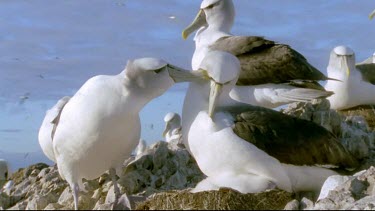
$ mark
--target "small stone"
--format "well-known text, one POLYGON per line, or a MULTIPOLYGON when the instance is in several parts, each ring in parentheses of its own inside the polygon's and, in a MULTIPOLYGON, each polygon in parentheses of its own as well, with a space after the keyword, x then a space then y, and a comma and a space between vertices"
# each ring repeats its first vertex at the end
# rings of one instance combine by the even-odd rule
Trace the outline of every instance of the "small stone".
POLYGON ((300 209, 307 210, 309 210, 313 208, 314 207, 314 203, 309 199, 305 197, 303 197, 300 202, 300 209))
POLYGON ((299 209, 300 204, 298 200, 295 199, 287 203, 285 207, 284 206, 284 210, 299 210, 300 208, 299 209))
POLYGON ((44 209, 45 210, 61 210, 59 209, 63 208, 63 206, 57 203, 51 203, 47 205, 44 209))
POLYGON ((27 204, 26 209, 27 210, 41 210, 45 208, 48 204, 48 200, 44 197, 39 195, 34 196, 27 204))

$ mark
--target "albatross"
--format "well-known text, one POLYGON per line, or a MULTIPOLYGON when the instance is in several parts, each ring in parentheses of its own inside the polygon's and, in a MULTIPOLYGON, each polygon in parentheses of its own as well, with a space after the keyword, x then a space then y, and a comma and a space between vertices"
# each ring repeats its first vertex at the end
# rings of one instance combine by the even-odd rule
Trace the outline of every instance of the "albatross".
POLYGON ((39 144, 43 152, 46 156, 48 158, 52 161, 56 163, 55 154, 54 154, 52 141, 58 124, 61 113, 61 112, 68 101, 69 101, 70 97, 68 96, 64 96, 66 97, 61 98, 53 107, 46 111, 46 114, 39 130, 38 137, 39 144))
MULTIPOLYGON (((230 52, 240 60, 241 66, 240 76, 236 84, 233 88, 229 96, 239 102, 270 108, 275 108, 279 106, 293 102, 307 102, 313 99, 322 98, 326 98, 334 93, 325 90, 317 81, 328 80, 326 76, 308 62, 305 57, 287 45, 276 43, 258 36, 234 36, 230 32, 234 22, 235 14, 234 6, 232 0, 203 0, 200 7, 200 10, 195 19, 182 33, 184 40, 192 33, 197 30, 196 34, 194 38, 196 48, 192 58, 192 69, 197 70, 202 60, 209 51, 218 50, 230 52)), ((187 142, 187 135, 192 119, 196 114, 186 105, 188 97, 186 97, 183 108, 182 119, 183 140, 187 142)), ((189 86, 187 96, 193 89, 189 86)))
POLYGON ((331 132, 312 122, 292 117, 270 109, 254 106, 229 102, 227 96, 239 77, 240 69, 240 61, 230 53, 219 51, 209 51, 197 71, 210 80, 210 82, 204 81, 199 82, 200 89, 196 90, 194 102, 190 98, 191 106, 199 107, 200 111, 194 120, 188 133, 190 149, 199 167, 207 177, 196 186, 193 192, 216 189, 223 187, 233 188, 243 193, 259 192, 269 188, 277 187, 289 192, 314 191, 318 193, 326 178, 337 173, 327 167, 354 169, 358 164, 354 157, 344 148, 331 132))
POLYGON ((355 54, 353 50, 346 46, 337 46, 331 51, 327 72, 328 76, 339 79, 341 81, 328 81, 325 86, 325 89, 334 92, 333 95, 327 98, 330 102, 331 108, 337 110, 341 110, 350 108, 361 105, 371 105, 375 104, 375 68, 374 59, 355 65, 355 54))
MULTIPOLYGON (((124 70, 119 75, 100 75, 90 78, 63 107, 52 141, 54 154, 57 164, 59 173, 69 184, 73 192, 75 210, 78 209, 78 196, 79 190, 84 190, 82 183, 82 178, 90 180, 98 177, 108 170, 113 182, 116 197, 115 205, 118 201, 120 192, 116 182, 116 174, 121 168, 124 161, 130 156, 132 151, 137 145, 140 139, 140 123, 139 112, 148 102, 162 94, 176 82, 181 82, 186 79, 191 79, 190 73, 159 59, 151 58, 140 58, 142 59, 129 60, 124 70)), ((130 207, 130 203, 127 199, 127 206, 130 207)))
POLYGON ((182 134, 181 133, 181 119, 179 114, 172 112, 170 112, 165 115, 164 120, 165 124, 165 128, 162 135, 168 143, 174 140, 176 140, 179 142, 180 142, 182 134))
POLYGON ((192 60, 192 69, 196 70, 207 52, 213 50, 220 50, 229 52, 238 57, 241 63, 241 72, 235 89, 239 89, 238 91, 240 96, 235 96, 233 91, 231 95, 252 104, 272 108, 288 103, 296 101, 308 101, 317 98, 326 97, 333 94, 324 90, 316 81, 329 79, 322 73, 308 62, 305 57, 287 45, 276 43, 258 36, 235 36, 230 33, 234 21, 235 13, 234 6, 232 0, 202 0, 201 8, 195 19, 182 33, 184 40, 193 32, 198 30, 194 38, 196 47, 192 60), (242 97, 245 89, 248 93, 246 97, 242 97))

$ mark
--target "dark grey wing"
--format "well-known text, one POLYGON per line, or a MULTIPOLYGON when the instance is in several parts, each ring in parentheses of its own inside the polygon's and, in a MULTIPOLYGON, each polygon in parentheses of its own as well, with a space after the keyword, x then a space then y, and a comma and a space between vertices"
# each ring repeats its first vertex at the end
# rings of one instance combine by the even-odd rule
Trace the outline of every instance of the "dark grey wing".
POLYGON ((267 83, 284 83, 295 79, 302 80, 327 80, 328 78, 316 68, 309 64, 305 57, 287 45, 277 44, 272 41, 267 40, 261 37, 251 36, 229 36, 218 39, 214 44, 210 46, 210 49, 215 50, 221 50, 229 52, 238 57, 241 63, 241 73, 237 85, 255 85, 267 83))
MULTIPOLYGON (((353 168, 358 166, 358 162, 342 145, 335 136, 324 128, 312 122, 289 116, 273 110, 252 106, 247 111, 235 113, 235 121, 234 132, 240 137, 261 149, 277 159, 282 163, 298 165, 329 165, 347 168, 353 168)), ((245 110, 242 107, 239 111, 245 110)))
POLYGON ((368 64, 360 64, 356 65, 357 70, 361 72, 363 80, 375 85, 375 65, 374 63, 370 63, 368 64))

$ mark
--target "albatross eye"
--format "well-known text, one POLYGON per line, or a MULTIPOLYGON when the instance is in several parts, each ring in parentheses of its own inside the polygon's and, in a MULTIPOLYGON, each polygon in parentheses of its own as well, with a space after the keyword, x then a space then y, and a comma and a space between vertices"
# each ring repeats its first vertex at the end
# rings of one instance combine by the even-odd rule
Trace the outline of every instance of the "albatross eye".
POLYGON ((203 9, 211 9, 216 6, 220 3, 220 1, 215 3, 214 3, 210 5, 203 9))
POLYGON ((165 68, 162 68, 154 70, 155 73, 157 74, 163 71, 164 69, 165 68))
POLYGON ((214 4, 212 4, 208 6, 204 9, 212 9, 214 6, 214 4))

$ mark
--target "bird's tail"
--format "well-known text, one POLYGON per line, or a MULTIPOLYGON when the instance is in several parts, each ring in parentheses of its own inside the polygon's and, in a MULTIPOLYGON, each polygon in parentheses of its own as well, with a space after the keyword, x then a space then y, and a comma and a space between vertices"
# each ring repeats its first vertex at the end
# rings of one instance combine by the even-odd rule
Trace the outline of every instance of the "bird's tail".
POLYGON ((336 172, 325 168, 313 166, 293 166, 295 165, 282 164, 288 175, 292 184, 293 193, 294 192, 311 191, 313 191, 317 194, 319 194, 321 188, 325 181, 329 176, 335 175, 339 174, 336 172))

